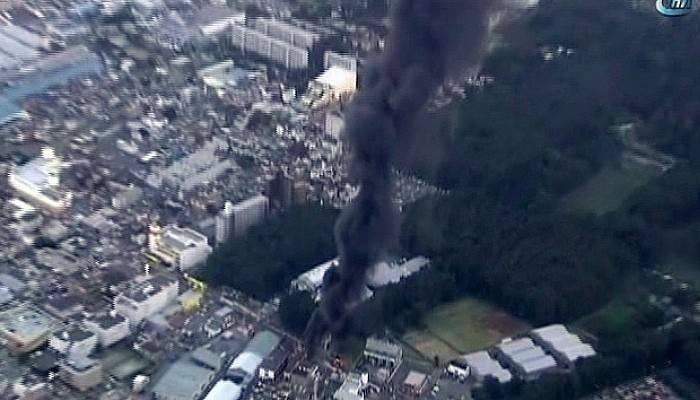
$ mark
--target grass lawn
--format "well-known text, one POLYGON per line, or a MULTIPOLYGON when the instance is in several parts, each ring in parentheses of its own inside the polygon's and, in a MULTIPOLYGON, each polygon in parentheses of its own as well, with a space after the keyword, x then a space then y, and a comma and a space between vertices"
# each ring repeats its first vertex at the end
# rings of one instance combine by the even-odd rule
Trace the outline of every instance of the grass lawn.
POLYGON ((427 331, 423 330, 415 330, 409 332, 402 337, 402 340, 422 354, 425 358, 432 359, 436 356, 443 360, 451 360, 459 356, 459 352, 455 349, 452 348, 447 344, 431 334, 427 331))
POLYGON ((420 351, 427 357, 439 356, 445 361, 457 355, 484 349, 499 342, 504 338, 528 331, 530 327, 528 324, 493 306, 472 298, 467 298, 439 307, 434 310, 424 318, 423 322, 426 328, 422 330, 409 332, 403 339, 420 351))
POLYGON ((620 207, 633 192, 647 183, 654 177, 658 175, 658 170, 651 167, 631 163, 623 167, 606 167, 584 184, 562 198, 561 209, 566 212, 576 212, 593 213, 597 215, 602 215, 615 210, 620 207))
POLYGON ((636 323, 636 309, 631 305, 625 303, 622 299, 618 299, 611 302, 607 305, 594 313, 584 317, 575 323, 576 326, 595 335, 601 334, 610 335, 614 335, 630 330, 636 323))

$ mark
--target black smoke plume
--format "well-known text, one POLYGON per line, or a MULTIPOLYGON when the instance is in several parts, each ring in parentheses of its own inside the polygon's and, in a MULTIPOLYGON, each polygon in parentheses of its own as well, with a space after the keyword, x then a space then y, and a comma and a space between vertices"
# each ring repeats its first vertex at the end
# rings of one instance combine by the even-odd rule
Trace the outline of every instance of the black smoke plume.
POLYGON ((499 2, 489 0, 397 0, 393 9, 390 32, 386 42, 384 53, 368 68, 363 85, 346 112, 345 121, 345 133, 353 153, 350 169, 351 178, 359 185, 359 193, 350 205, 344 210, 336 224, 335 232, 339 253, 339 265, 325 277, 321 304, 312 317, 306 331, 307 350, 312 351, 319 338, 327 332, 335 333, 342 329, 350 312, 359 301, 366 283, 367 272, 396 241, 398 230, 398 217, 392 201, 392 188, 391 167, 397 143, 419 133, 411 130, 415 117, 424 107, 437 88, 448 79, 478 65, 481 59, 489 30, 490 19, 499 2))

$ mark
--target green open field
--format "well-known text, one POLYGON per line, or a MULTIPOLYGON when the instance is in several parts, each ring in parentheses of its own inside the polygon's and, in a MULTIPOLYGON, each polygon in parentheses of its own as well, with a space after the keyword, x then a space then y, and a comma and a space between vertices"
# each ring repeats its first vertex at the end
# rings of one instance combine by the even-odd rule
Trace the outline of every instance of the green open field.
POLYGON ((431 358, 437 355, 443 360, 448 360, 462 354, 484 349, 499 342, 504 338, 512 336, 530 329, 528 324, 489 304, 472 298, 467 298, 436 308, 424 318, 423 322, 425 329, 409 332, 402 338, 408 343, 419 351, 425 356, 431 358))
POLYGON ((575 323, 575 326, 585 331, 596 335, 600 334, 611 335, 615 335, 630 330, 636 323, 636 311, 633 306, 625 303, 623 299, 616 299, 594 313, 584 317, 575 323))
POLYGON ((561 209, 566 212, 576 212, 593 213, 597 215, 602 215, 615 210, 621 206, 624 202, 634 191, 643 186, 660 173, 655 168, 629 163, 624 167, 605 167, 588 181, 564 197, 561 204, 561 209))

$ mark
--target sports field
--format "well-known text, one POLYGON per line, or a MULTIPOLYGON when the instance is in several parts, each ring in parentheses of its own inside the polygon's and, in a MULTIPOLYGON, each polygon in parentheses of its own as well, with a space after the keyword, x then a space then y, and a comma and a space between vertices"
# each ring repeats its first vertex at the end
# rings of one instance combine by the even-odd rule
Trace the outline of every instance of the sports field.
POLYGON ((421 330, 409 332, 402 338, 408 343, 419 351, 425 356, 431 358, 437 355, 443 360, 448 360, 458 355, 484 349, 497 343, 504 338, 529 330, 530 326, 525 322, 514 317, 502 310, 484 302, 470 298, 467 298, 439 307, 434 310, 424 318, 423 322, 426 328, 421 330))

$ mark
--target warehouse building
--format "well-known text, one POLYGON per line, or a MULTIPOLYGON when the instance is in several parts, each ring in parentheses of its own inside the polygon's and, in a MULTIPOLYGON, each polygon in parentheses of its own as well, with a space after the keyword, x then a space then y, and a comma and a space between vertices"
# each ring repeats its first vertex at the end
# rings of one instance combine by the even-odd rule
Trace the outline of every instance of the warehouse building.
MULTIPOLYGON (((233 361, 229 367, 226 376, 214 384, 212 388, 205 398, 205 400, 238 400, 255 380, 261 375, 269 378, 270 369, 260 372, 261 368, 267 368, 264 361, 278 353, 274 351, 279 347, 281 340, 278 335, 270 331, 262 331, 255 335, 244 349, 233 361)), ((277 365, 274 362, 269 365, 277 365)))
POLYGON ((167 371, 155 384, 152 391, 154 398, 158 400, 195 400, 199 399, 215 378, 223 364, 223 360, 219 356, 204 348, 200 348, 184 356, 168 367, 167 371))
POLYGON ((522 338, 503 342, 496 347, 498 355, 504 363, 524 379, 531 380, 539 378, 543 373, 548 372, 556 368, 557 364, 553 357, 545 353, 543 349, 535 344, 530 338, 522 338))
POLYGON ((551 354, 563 366, 569 368, 573 368, 577 360, 592 357, 596 355, 595 350, 589 344, 583 343, 579 337, 569 332, 564 325, 556 324, 532 330, 531 335, 535 342, 541 346, 551 354))
POLYGON ((501 365, 498 361, 493 358, 485 351, 479 351, 462 357, 471 376, 473 376, 477 381, 482 382, 487 377, 493 377, 501 383, 506 383, 511 381, 513 377, 511 373, 501 365))

